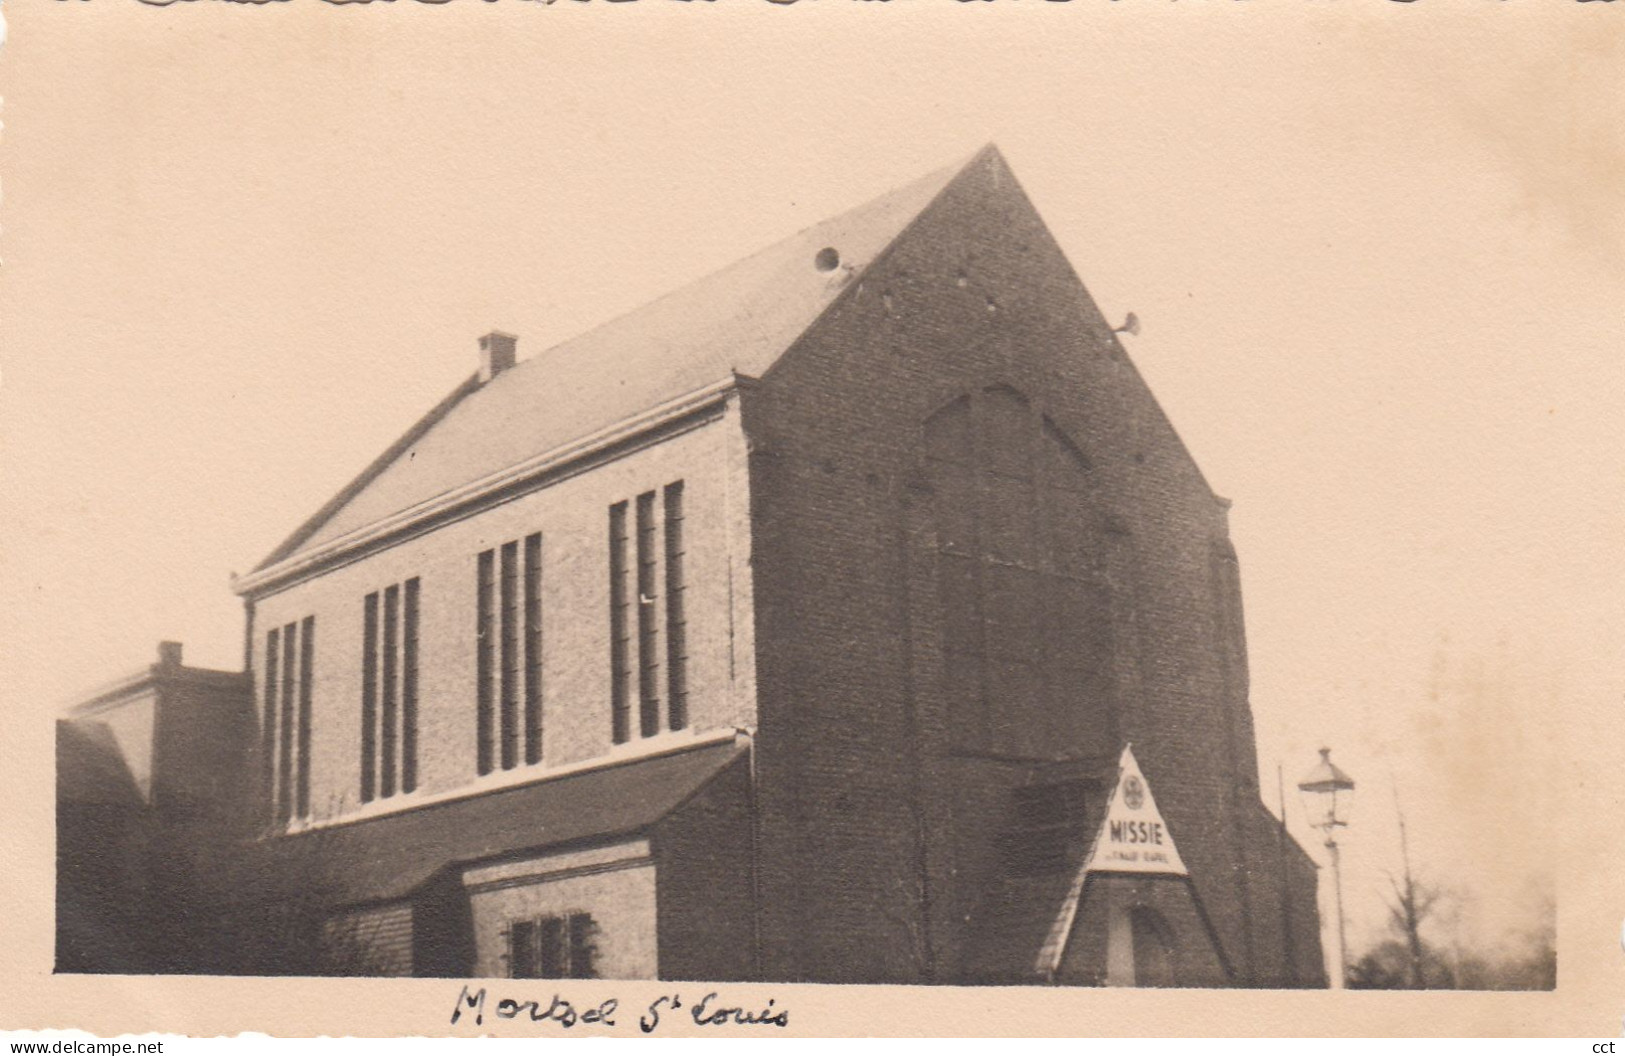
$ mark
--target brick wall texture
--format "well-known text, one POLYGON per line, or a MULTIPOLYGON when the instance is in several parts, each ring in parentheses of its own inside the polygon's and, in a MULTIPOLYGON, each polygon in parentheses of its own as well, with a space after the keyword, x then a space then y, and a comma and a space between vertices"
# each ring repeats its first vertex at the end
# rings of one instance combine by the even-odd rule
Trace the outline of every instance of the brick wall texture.
MULTIPOLYGON (((955 181, 745 396, 754 538, 765 974, 774 978, 876 982, 974 978, 978 918, 997 911, 1000 830, 1012 824, 1013 789, 1030 782, 1100 775, 1126 739, 1133 743, 1238 984, 1313 983, 1303 970, 1319 956, 1313 928, 1300 927, 1301 964, 1288 966, 1279 932, 1282 869, 1259 805, 1237 573, 1224 511, 1001 158, 985 155, 955 181), (1040 747, 988 733, 968 741, 948 707, 964 674, 952 664, 938 553, 957 510, 942 508, 926 446, 927 421, 957 398, 1010 389, 1073 444, 1087 466, 1089 509, 1071 508, 1072 530, 1099 550, 1096 568, 1108 598, 1090 614, 1107 626, 1066 643, 1046 639, 1042 664, 1065 671, 1054 651, 1094 649, 1106 638, 1101 685, 1080 696, 1060 687, 1025 720, 1050 725, 1041 708, 1084 708, 1099 716, 1040 747)), ((1289 902, 1313 908, 1313 881, 1295 845, 1286 852, 1289 902)), ((1178 941, 1200 950, 1210 939, 1174 917, 1178 941)), ((1005 688, 991 679, 990 701, 1005 688)))
POLYGON ((542 542, 542 768, 556 768, 602 757, 611 751, 608 534, 608 507, 681 479, 684 483, 690 707, 690 728, 699 731, 751 724, 748 702, 736 688, 749 668, 731 660, 744 646, 733 639, 749 621, 730 619, 731 514, 728 505, 728 419, 724 417, 437 529, 432 536, 402 542, 255 601, 252 664, 263 709, 266 631, 315 616, 311 752, 311 809, 316 821, 354 813, 361 803, 364 597, 415 577, 420 583, 417 792, 420 797, 468 789, 476 780, 476 578, 479 553, 540 531, 542 542))
MULTIPOLYGON (((536 531, 543 533, 543 757, 537 773, 627 752, 611 744, 608 506, 684 481, 690 731, 753 730, 754 753, 649 832, 650 863, 488 888, 471 896, 474 971, 501 975, 499 931, 513 914, 586 907, 629 939, 604 954, 605 974, 856 982, 1035 982, 1035 957, 1089 836, 1049 819, 1027 789, 1066 786, 1097 808, 1124 742, 1131 742, 1191 874, 1190 881, 1090 885, 1162 914, 1181 960, 1202 984, 1279 986, 1321 983, 1313 866, 1259 805, 1237 558, 1217 499, 1002 159, 986 151, 954 180, 777 361, 688 428, 566 474, 253 599, 250 668, 263 691, 267 630, 315 616, 310 801, 317 821, 354 813, 360 796, 363 597, 417 576, 421 589, 418 797, 454 793, 475 784, 476 556, 536 531), (1046 840, 1063 845, 1059 863, 1023 872, 1011 864, 1046 840)), ((1078 983, 1102 980, 1105 905, 1086 894, 1063 976, 1078 983)))

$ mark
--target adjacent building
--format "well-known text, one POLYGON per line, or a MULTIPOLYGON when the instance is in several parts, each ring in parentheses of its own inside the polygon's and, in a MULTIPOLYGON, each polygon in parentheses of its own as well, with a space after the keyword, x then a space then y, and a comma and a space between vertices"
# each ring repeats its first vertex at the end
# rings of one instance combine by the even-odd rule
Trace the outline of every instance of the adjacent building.
POLYGON ((246 675, 184 666, 180 643, 163 642, 156 664, 93 692, 56 723, 58 869, 56 897, 57 971, 127 973, 185 970, 197 961, 183 911, 194 902, 195 863, 213 858, 213 848, 233 844, 245 831, 245 812, 251 809, 241 777, 255 727, 250 683, 246 675))
POLYGON ((221 680, 218 707, 181 750, 241 777, 208 791, 241 807, 215 818, 212 840, 233 865, 210 867, 215 934, 277 947, 249 969, 452 975, 879 982, 1323 986, 1312 863, 1259 802, 1238 572, 1225 512, 1001 156, 991 149, 822 224, 596 330, 521 361, 511 334, 481 338, 477 371, 247 575, 235 581, 249 620, 246 673, 221 680), (1089 856, 1114 793, 1128 776, 1150 787, 1183 875, 1114 871, 1089 856))

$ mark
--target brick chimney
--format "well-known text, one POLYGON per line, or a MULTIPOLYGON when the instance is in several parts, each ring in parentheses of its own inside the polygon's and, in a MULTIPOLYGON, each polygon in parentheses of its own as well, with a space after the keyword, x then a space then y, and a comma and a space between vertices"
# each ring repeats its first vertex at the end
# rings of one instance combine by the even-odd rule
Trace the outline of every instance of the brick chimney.
POLYGON ((516 358, 517 337, 500 331, 493 331, 479 339, 480 356, 479 373, 479 380, 481 384, 487 383, 497 375, 513 366, 516 358))
POLYGON ((173 668, 182 666, 182 655, 183 647, 182 643, 174 641, 161 641, 158 646, 159 665, 166 668, 173 668))

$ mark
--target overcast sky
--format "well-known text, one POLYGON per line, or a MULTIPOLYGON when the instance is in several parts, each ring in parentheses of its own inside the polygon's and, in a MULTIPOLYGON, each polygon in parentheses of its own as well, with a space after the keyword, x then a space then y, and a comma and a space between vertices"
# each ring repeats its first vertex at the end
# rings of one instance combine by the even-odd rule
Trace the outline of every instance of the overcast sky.
POLYGON ((1392 10, 1207 6, 993 5, 693 5, 498 4, 452 19, 439 9, 112 5, 11 18, 31 44, 9 56, 8 136, 4 284, 5 690, 16 746, 48 750, 46 717, 77 692, 151 662, 158 639, 181 639, 191 664, 240 667, 242 611, 227 587, 474 367, 477 335, 501 327, 530 355, 808 225, 996 141, 1108 317, 1137 312, 1145 331, 1127 347, 1217 492, 1233 500, 1232 533, 1241 559, 1262 785, 1272 809, 1281 765, 1295 831, 1307 842, 1293 788, 1324 743, 1361 786, 1345 842, 1351 942, 1358 949, 1380 929, 1384 870, 1398 871, 1397 794, 1419 871, 1461 892, 1464 935, 1521 927, 1551 873, 1564 790, 1593 724, 1618 713, 1625 474, 1613 422, 1622 401, 1621 34, 1604 37, 1586 6, 1503 5, 1470 20, 1424 4, 1392 10))

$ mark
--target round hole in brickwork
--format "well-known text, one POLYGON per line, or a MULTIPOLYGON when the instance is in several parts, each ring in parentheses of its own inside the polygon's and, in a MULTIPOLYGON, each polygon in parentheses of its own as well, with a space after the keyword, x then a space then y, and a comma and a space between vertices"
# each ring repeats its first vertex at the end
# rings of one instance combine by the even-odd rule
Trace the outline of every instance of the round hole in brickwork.
POLYGON ((833 271, 840 263, 840 257, 838 251, 832 247, 824 247, 815 256, 815 265, 818 270, 824 272, 833 271))

